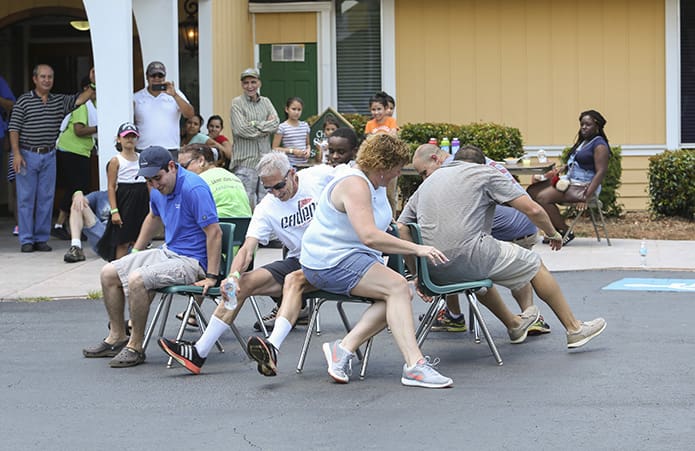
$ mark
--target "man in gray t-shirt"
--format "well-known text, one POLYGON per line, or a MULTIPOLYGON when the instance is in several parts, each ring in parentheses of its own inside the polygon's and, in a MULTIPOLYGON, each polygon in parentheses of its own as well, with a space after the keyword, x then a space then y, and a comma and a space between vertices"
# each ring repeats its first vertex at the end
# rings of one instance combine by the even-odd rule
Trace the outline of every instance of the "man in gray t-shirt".
MULTIPOLYGON (((562 246, 562 237, 555 229, 543 209, 528 196, 520 192, 512 182, 494 168, 473 163, 455 162, 438 170, 436 177, 428 177, 409 200, 398 220, 402 224, 412 222, 419 223, 422 233, 423 243, 438 248, 451 260, 447 263, 429 267, 434 282, 445 284, 489 278, 495 283, 511 289, 517 289, 530 282, 536 294, 552 308, 567 331, 567 343, 570 348, 581 346, 602 332, 606 324, 602 317, 585 323, 576 319, 558 285, 537 254, 513 244, 496 240, 490 234, 496 204, 506 204, 521 211, 549 237, 552 250, 559 250, 562 246)), ((518 335, 519 320, 505 306, 494 287, 479 298, 508 328, 513 343, 520 343, 526 338, 526 329, 518 335)))

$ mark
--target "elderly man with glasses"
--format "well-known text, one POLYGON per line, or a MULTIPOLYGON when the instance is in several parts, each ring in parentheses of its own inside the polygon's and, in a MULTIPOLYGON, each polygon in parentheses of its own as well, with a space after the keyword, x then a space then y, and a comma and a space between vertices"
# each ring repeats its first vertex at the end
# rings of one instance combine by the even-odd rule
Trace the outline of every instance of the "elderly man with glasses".
POLYGON ((158 61, 152 61, 146 68, 147 86, 134 94, 133 100, 134 104, 134 121, 140 132, 137 148, 138 152, 151 146, 162 146, 171 152, 173 161, 177 161, 177 154, 180 143, 180 118, 182 114, 187 120, 195 114, 195 110, 181 90, 176 89, 173 82, 166 80, 166 69, 164 64, 158 61))
MULTIPOLYGON (((263 187, 270 195, 264 197, 254 210, 244 243, 233 260, 229 274, 238 286, 237 298, 238 304, 234 310, 227 310, 222 302, 216 309, 203 335, 194 345, 186 342, 176 342, 162 337, 159 341, 160 347, 193 374, 199 374, 208 354, 219 337, 228 330, 247 297, 258 295, 280 297, 287 275, 300 269, 299 258, 302 237, 313 217, 321 192, 334 173, 318 167, 306 169, 298 172, 291 166, 287 156, 281 152, 270 152, 262 157, 256 168, 263 187), (277 237, 288 250, 287 257, 251 271, 245 272, 251 263, 258 244, 266 244, 273 236, 277 237)), ((292 327, 287 322, 288 332, 292 327)))
POLYGON ((111 357, 110 367, 130 367, 144 362, 145 356, 143 349, 144 334, 151 301, 156 289, 172 285, 187 285, 194 284, 203 287, 203 295, 218 282, 222 234, 212 193, 203 179, 176 164, 167 149, 157 146, 144 149, 140 155, 138 176, 144 177, 151 186, 150 199, 150 211, 145 219, 131 253, 104 266, 100 274, 105 306, 110 320, 109 336, 95 346, 83 349, 83 355, 88 358, 111 357), (165 243, 161 248, 145 250, 156 230, 163 225, 165 229, 165 243), (127 298, 129 306, 132 329, 130 337, 126 337, 124 313, 127 298))

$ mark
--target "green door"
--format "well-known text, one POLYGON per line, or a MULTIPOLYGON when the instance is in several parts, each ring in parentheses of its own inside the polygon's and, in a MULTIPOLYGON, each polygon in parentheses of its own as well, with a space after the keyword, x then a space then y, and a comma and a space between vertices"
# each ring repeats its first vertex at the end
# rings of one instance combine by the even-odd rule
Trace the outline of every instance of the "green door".
POLYGON ((286 118, 284 113, 286 100, 290 97, 300 97, 305 102, 301 119, 305 121, 307 117, 318 114, 317 89, 317 69, 316 46, 315 42, 305 44, 260 44, 260 68, 262 83, 261 94, 270 98, 278 113, 281 122, 286 118))

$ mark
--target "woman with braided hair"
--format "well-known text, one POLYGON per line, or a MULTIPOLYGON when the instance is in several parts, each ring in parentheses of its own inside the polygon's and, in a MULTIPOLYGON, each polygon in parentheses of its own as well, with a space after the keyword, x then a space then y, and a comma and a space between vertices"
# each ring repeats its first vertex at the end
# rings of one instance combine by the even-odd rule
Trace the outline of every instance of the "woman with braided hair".
MULTIPOLYGON (((532 183, 527 190, 528 194, 545 209, 556 229, 564 236, 568 227, 556 204, 565 202, 578 204, 578 208, 582 209, 586 207, 586 202, 594 196, 598 196, 601 190, 601 185, 606 175, 608 168, 608 163, 611 153, 607 137, 604 131, 606 120, 598 111, 589 110, 581 113, 579 117, 580 126, 575 143, 571 148, 567 164, 555 169, 543 175, 534 175, 532 183), (554 184, 553 179, 566 170, 569 181, 569 188, 562 192, 554 184)), ((570 233, 564 240, 563 244, 568 244, 575 236, 570 233)))

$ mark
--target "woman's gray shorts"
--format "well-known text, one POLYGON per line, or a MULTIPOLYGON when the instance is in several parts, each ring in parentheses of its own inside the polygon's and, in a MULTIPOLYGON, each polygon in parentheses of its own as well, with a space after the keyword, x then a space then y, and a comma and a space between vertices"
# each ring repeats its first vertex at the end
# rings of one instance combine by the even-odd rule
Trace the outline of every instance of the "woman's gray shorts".
POLYGON ((333 293, 349 296, 351 291, 360 281, 372 265, 381 263, 374 255, 360 252, 349 255, 342 260, 334 267, 326 269, 316 270, 301 266, 306 278, 310 284, 319 289, 333 293))

